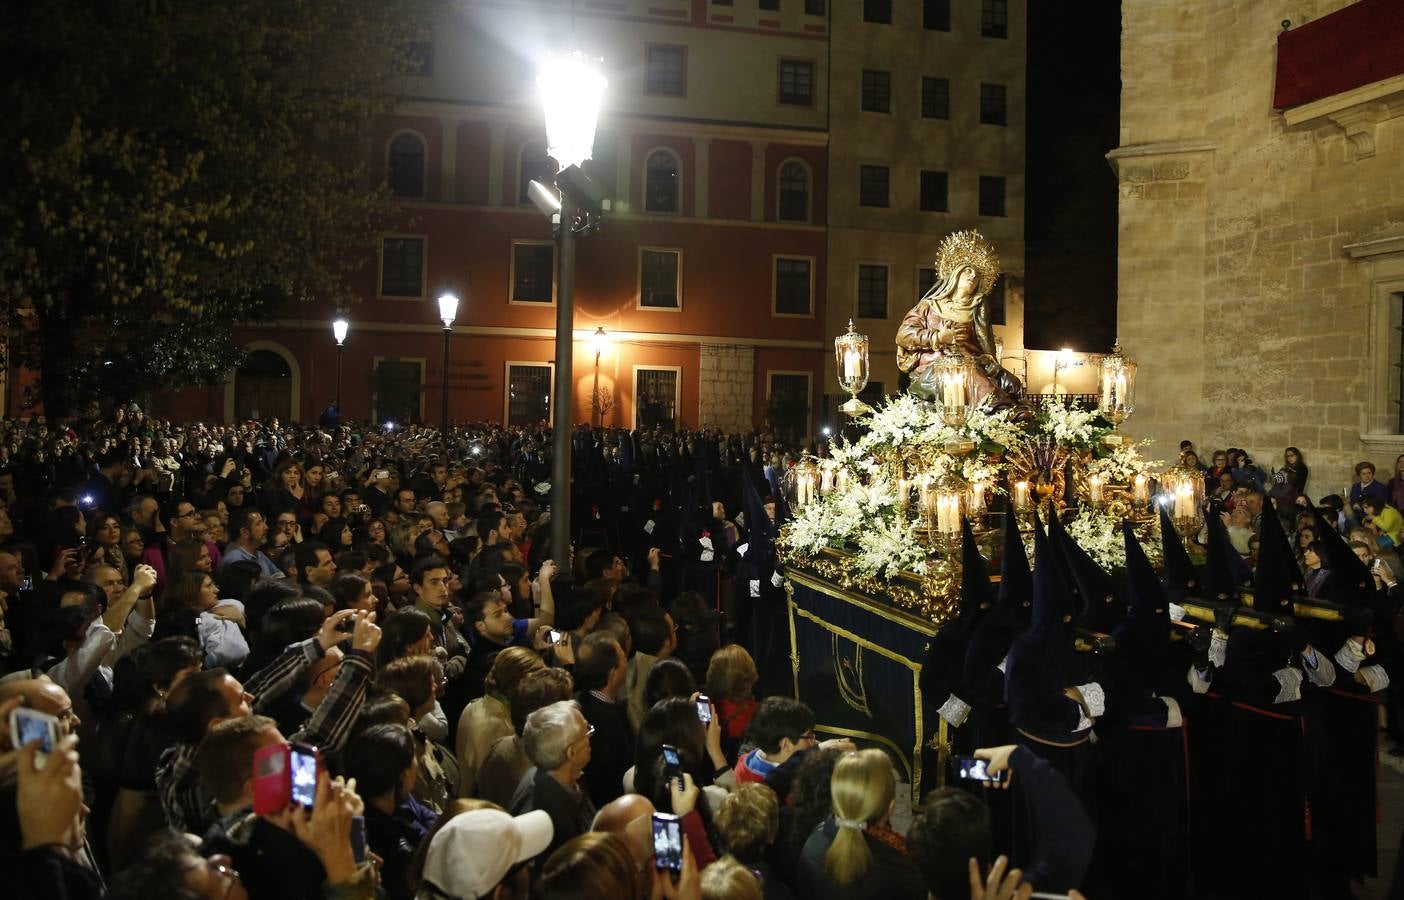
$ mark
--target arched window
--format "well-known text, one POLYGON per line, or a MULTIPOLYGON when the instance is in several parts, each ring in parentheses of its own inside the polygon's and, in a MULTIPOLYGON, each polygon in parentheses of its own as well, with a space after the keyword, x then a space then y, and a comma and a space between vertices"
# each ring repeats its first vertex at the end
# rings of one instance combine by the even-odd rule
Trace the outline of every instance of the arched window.
POLYGON ((652 212, 675 213, 680 212, 680 167, 677 157, 669 150, 658 150, 647 156, 645 173, 645 211, 652 212))
POLYGON ((390 143, 388 150, 387 181, 393 196, 405 198, 423 198, 425 193, 425 158, 426 154, 424 141, 416 134, 405 132, 395 136, 390 143))
POLYGON ((519 168, 519 192, 518 203, 530 203, 528 187, 532 180, 538 180, 549 186, 553 183, 557 168, 555 161, 548 156, 545 145, 537 140, 524 145, 521 152, 519 168))
POLYGON ((799 162, 792 160, 782 164, 779 173, 778 219, 784 221, 805 222, 809 220, 809 178, 807 169, 799 162))

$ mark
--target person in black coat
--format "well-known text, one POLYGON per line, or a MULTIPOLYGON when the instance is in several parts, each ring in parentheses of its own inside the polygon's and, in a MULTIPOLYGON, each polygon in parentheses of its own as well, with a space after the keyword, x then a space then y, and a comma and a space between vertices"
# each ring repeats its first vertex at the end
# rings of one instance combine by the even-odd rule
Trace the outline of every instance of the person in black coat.
POLYGON ((410 867, 418 845, 424 836, 424 830, 411 816, 401 811, 401 804, 414 788, 418 771, 416 763, 417 746, 408 729, 398 725, 378 725, 368 729, 352 741, 346 751, 346 774, 357 781, 357 789, 365 800, 364 814, 367 847, 382 860, 381 882, 390 900, 409 900, 414 894, 410 882, 410 867))
POLYGON ((623 794, 623 776, 633 763, 634 736, 628 719, 627 706, 619 700, 627 679, 627 660, 616 638, 610 632, 597 632, 586 637, 576 654, 574 682, 579 691, 576 698, 582 713, 594 732, 590 739, 590 764, 585 776, 586 789, 592 803, 599 809, 623 794))
POLYGON ((555 849, 573 838, 590 830, 596 809, 582 786, 582 774, 591 761, 591 728, 574 700, 566 700, 550 704, 529 714, 522 735, 526 754, 535 766, 523 776, 512 798, 509 811, 515 816, 536 809, 545 811, 551 816, 554 832, 551 845, 537 858, 541 861, 548 859, 555 849))

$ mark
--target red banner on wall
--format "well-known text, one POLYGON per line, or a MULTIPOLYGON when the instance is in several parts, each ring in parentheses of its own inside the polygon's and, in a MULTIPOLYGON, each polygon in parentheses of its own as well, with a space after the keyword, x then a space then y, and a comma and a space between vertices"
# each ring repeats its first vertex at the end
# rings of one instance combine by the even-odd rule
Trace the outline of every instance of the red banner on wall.
POLYGON ((1404 73, 1404 3, 1399 0, 1360 0, 1355 3, 1326 16, 1279 34, 1274 108, 1284 110, 1404 73))

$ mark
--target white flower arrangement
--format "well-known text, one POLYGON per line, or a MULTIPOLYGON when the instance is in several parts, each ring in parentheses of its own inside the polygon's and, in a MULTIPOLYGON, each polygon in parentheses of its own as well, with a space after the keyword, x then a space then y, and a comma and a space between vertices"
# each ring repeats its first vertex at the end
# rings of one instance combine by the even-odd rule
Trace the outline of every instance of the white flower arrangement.
POLYGON ((1086 472, 1089 477, 1095 475, 1100 476, 1105 484, 1131 484, 1139 474, 1149 479, 1164 466, 1162 460, 1148 461, 1141 456, 1139 448, 1147 445, 1151 442, 1147 440, 1139 443, 1126 442, 1113 448, 1107 455, 1092 460, 1087 464, 1086 472))
POLYGON ((1098 411, 1078 408, 1061 401, 1048 403, 1039 419, 1040 430, 1058 444, 1071 448, 1081 449, 1090 446, 1111 430, 1107 426, 1097 424, 1098 411))

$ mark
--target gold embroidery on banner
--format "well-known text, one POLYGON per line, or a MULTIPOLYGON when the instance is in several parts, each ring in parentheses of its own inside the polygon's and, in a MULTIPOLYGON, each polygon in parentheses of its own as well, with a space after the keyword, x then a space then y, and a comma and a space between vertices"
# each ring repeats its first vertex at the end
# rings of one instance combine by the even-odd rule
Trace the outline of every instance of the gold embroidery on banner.
POLYGON ((872 713, 867 701, 866 686, 863 678, 862 665, 863 647, 855 646, 852 662, 842 654, 839 645, 839 634, 833 633, 831 638, 833 661, 836 682, 841 699, 854 710, 870 717, 872 713), (857 685, 856 690, 851 684, 849 678, 850 672, 857 685))

